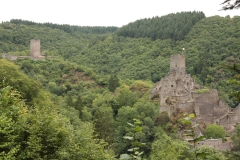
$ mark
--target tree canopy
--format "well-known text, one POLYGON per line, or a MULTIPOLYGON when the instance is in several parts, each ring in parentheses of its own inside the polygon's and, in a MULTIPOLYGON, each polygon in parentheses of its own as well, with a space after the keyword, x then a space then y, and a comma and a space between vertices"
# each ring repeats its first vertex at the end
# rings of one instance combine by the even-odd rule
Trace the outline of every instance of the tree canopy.
POLYGON ((120 28, 116 31, 117 35, 126 37, 137 38, 145 37, 150 38, 154 40, 158 39, 162 39, 183 40, 185 36, 190 30, 193 25, 202 19, 206 17, 205 16, 203 12, 197 12, 193 11, 195 12, 184 12, 173 14, 169 14, 165 16, 159 17, 158 16, 151 18, 138 20, 120 28))
POLYGON ((209 138, 224 138, 225 136, 225 131, 223 127, 216 124, 211 124, 207 126, 205 130, 206 137, 209 138))

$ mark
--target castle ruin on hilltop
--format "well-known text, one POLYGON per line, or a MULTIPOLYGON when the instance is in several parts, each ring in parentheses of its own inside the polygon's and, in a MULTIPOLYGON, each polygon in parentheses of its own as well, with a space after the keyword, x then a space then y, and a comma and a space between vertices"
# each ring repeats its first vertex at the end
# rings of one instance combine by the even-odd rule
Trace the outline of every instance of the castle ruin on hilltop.
MULTIPOLYGON (((33 39, 31 40, 30 41, 30 56, 24 56, 8 55, 7 53, 3 53, 2 55, 2 59, 3 58, 11 60, 24 59, 41 60, 45 60, 45 56, 41 56, 40 49, 40 40, 37 40, 33 39)), ((49 57, 47 58, 51 58, 53 57, 49 57)))
POLYGON ((41 56, 40 53, 40 40, 37 40, 33 39, 31 40, 30 41, 30 56, 35 57, 40 57, 41 56))
POLYGON ((197 84, 196 84, 190 74, 186 74, 186 69, 185 62, 186 58, 182 54, 178 54, 170 57, 170 70, 168 74, 158 82, 154 86, 150 93, 150 98, 153 99, 159 97, 160 101, 160 105, 159 112, 166 112, 171 117, 175 113, 180 110, 187 113, 194 113, 196 117, 195 119, 196 123, 207 125, 215 123, 224 127, 227 133, 231 133, 235 131, 236 124, 240 122, 240 104, 234 109, 230 108, 225 101, 219 99, 218 95, 218 91, 215 89, 210 89, 204 88, 197 84))
MULTIPOLYGON (((182 54, 178 54, 170 57, 170 70, 168 74, 158 82, 155 85, 152 89, 150 93, 150 99, 159 98, 160 104, 159 113, 165 112, 171 117, 184 112, 189 114, 194 112, 195 116, 192 122, 200 124, 197 129, 199 133, 204 132, 203 126, 206 126, 214 123, 223 126, 227 133, 233 133, 236 129, 236 125, 240 123, 240 104, 234 109, 229 107, 225 101, 219 99, 218 95, 218 91, 215 89, 208 89, 196 84, 190 74, 186 74, 186 67, 185 62, 186 58, 182 54)), ((206 139, 208 140, 199 141, 197 144, 198 147, 205 145, 209 147, 213 147, 218 150, 223 150, 223 151, 232 149, 232 142, 222 142, 222 139, 206 139)))

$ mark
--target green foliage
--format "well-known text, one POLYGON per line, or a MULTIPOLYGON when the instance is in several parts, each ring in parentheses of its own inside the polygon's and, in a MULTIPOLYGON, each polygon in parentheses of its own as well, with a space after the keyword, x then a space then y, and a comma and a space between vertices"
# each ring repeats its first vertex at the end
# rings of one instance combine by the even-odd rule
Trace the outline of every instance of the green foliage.
MULTIPOLYGON (((0 154, 0 159, 86 159, 91 160, 114 159, 112 155, 104 151, 104 147, 107 144, 102 140, 93 138, 93 126, 89 123, 84 123, 80 121, 77 114, 73 113, 71 118, 74 125, 70 123, 70 117, 64 116, 70 113, 70 110, 67 111, 63 108, 55 106, 53 104, 48 98, 46 93, 40 90, 40 94, 35 101, 36 106, 29 106, 21 99, 21 95, 9 86, 5 86, 8 82, 4 80, 4 84, 0 86, 0 103, 1 109, 0 116, 1 120, 0 124, 1 128, 0 135, 1 135, 0 154), (40 97, 43 102, 39 101, 40 97), (73 117, 77 117, 77 119, 73 119, 73 117)), ((17 70, 9 71, 10 76, 14 72, 19 75, 17 70)), ((30 79, 26 77, 26 82, 30 79)), ((79 103, 79 100, 75 101, 79 103)))
POLYGON ((25 75, 18 70, 18 67, 11 62, 8 61, 4 59, 0 59, 0 81, 2 81, 5 79, 6 79, 6 83, 12 86, 20 92, 23 97, 23 98, 27 100, 27 102, 32 103, 34 100, 34 98, 37 98, 40 88, 40 85, 36 82, 30 79, 25 75))
POLYGON ((237 136, 240 136, 240 125, 238 123, 236 126, 236 130, 237 136))
POLYGON ((111 75, 108 83, 108 89, 112 92, 114 92, 116 88, 120 86, 119 81, 119 80, 116 74, 112 74, 114 75, 111 75))
POLYGON ((203 150, 202 152, 196 145, 197 143, 198 142, 204 139, 204 136, 200 135, 202 136, 196 136, 195 131, 195 129, 200 125, 198 124, 192 125, 192 123, 191 119, 192 119, 196 116, 193 114, 189 114, 188 116, 183 119, 182 123, 186 125, 189 128, 185 130, 184 131, 183 137, 184 136, 191 137, 193 141, 193 148, 188 151, 191 155, 192 154, 194 155, 189 159, 193 159, 196 160, 200 158, 203 158, 204 159, 211 154, 208 152, 203 150))
POLYGON ((158 125, 162 126, 167 124, 170 120, 170 119, 167 112, 161 112, 158 117, 157 117, 155 121, 156 125, 158 125))
POLYGON ((216 148, 203 146, 198 150, 198 153, 207 153, 209 154, 205 157, 207 158, 198 158, 198 160, 207 160, 205 159, 212 160, 228 160, 230 159, 226 158, 222 152, 215 149, 216 148))
POLYGON ((224 138, 225 136, 225 131, 223 127, 216 124, 211 124, 207 126, 205 130, 206 137, 209 138, 224 138))
POLYGON ((174 140, 165 134, 163 134, 159 136, 157 140, 156 139, 152 145, 152 150, 150 155, 150 159, 153 160, 160 160, 158 159, 167 160, 178 160, 184 157, 185 152, 189 149, 189 146, 185 142, 178 140, 174 140))
POLYGON ((100 107, 102 108, 98 108, 94 114, 95 127, 95 131, 100 139, 104 139, 110 146, 113 143, 114 139, 114 125, 113 112, 111 107, 100 107))
POLYGON ((79 96, 78 94, 77 99, 75 102, 73 107, 77 110, 79 111, 79 117, 81 120, 82 114, 83 116, 82 109, 83 111, 83 106, 82 99, 80 95, 79 96))
POLYGON ((233 149, 234 151, 238 151, 239 153, 240 149, 240 126, 239 123, 236 127, 236 133, 231 136, 233 137, 231 137, 233 141, 233 149))
POLYGON ((127 124, 132 128, 133 132, 133 136, 132 137, 130 136, 124 136, 123 138, 131 141, 131 148, 127 150, 129 151, 127 152, 131 152, 131 154, 121 154, 120 157, 121 160, 135 160, 133 159, 141 160, 142 154, 145 152, 140 152, 140 147, 144 146, 145 144, 146 143, 141 143, 137 138, 138 134, 142 132, 141 122, 137 119, 133 119, 134 123, 133 124, 129 123, 127 124))
POLYGON ((19 112, 21 113, 25 112, 24 108, 24 102, 19 99, 20 95, 19 93, 14 90, 12 90, 12 87, 8 86, 3 86, 6 84, 0 84, 0 105, 1 109, 0 116, 0 128, 1 126, 0 135, 0 158, 3 159, 14 159, 15 155, 20 151, 20 145, 18 141, 21 128, 19 124, 19 123, 21 119, 21 114, 19 114, 19 112))
POLYGON ((209 89, 205 87, 206 88, 200 89, 195 90, 196 93, 201 93, 199 94, 205 93, 209 93, 211 91, 209 89))
POLYGON ((154 40, 159 39, 167 39, 180 40, 184 39, 184 37, 190 30, 192 26, 200 20, 204 18, 205 18, 205 16, 203 12, 197 12, 193 11, 195 12, 184 12, 173 14, 169 14, 165 16, 160 17, 156 17, 145 19, 139 20, 128 24, 128 25, 124 26, 117 30, 117 35, 126 37, 137 38, 146 37, 150 38, 154 40))
POLYGON ((232 152, 228 151, 226 152, 225 153, 225 158, 226 156, 228 160, 233 160, 240 159, 240 152, 232 152))
POLYGON ((126 142, 122 140, 122 137, 127 136, 131 136, 133 135, 132 131, 129 127, 127 123, 132 121, 134 117, 138 117, 138 114, 135 108, 132 108, 128 106, 124 107, 123 107, 118 110, 118 114, 116 118, 115 139, 115 150, 116 154, 120 154, 125 153, 127 152, 127 148, 130 148, 131 144, 130 142, 126 142))
POLYGON ((128 86, 123 86, 123 88, 121 88, 118 90, 119 92, 116 97, 115 99, 117 103, 120 107, 125 106, 134 106, 132 105, 136 102, 137 98, 135 93, 130 90, 128 86))
POLYGON ((65 32, 73 34, 78 32, 84 34, 104 34, 113 32, 118 28, 116 27, 100 27, 82 26, 72 26, 65 24, 59 25, 61 24, 44 23, 38 23, 30 21, 23 20, 19 19, 11 19, 10 22, 11 23, 20 25, 21 24, 32 26, 43 26, 50 27, 50 28, 63 30, 65 32))
POLYGON ((240 65, 236 63, 230 66, 227 66, 227 67, 230 71, 234 73, 232 78, 229 81, 230 85, 234 87, 232 91, 231 92, 231 93, 237 101, 238 102, 240 102, 240 65))

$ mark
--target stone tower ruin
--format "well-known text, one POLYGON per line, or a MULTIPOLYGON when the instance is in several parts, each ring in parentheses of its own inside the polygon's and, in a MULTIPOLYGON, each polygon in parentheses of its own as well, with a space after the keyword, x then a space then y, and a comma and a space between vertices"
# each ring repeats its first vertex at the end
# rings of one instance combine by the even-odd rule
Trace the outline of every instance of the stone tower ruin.
MULTIPOLYGON (((37 40, 33 39, 31 40, 30 41, 30 56, 23 56, 9 55, 6 53, 2 53, 2 58, 11 60, 24 59, 40 60, 45 60, 45 56, 41 56, 40 51, 40 40, 37 40)), ((54 56, 48 56, 48 58, 54 58, 54 56)))
POLYGON ((208 89, 201 86, 195 83, 191 75, 186 73, 186 69, 185 62, 186 58, 182 54, 178 54, 170 57, 170 70, 167 75, 154 85, 150 93, 150 99, 159 98, 160 104, 159 109, 159 113, 165 112, 171 117, 175 115, 179 110, 189 114, 194 113, 196 117, 195 120, 198 124, 203 123, 206 125, 213 123, 223 126, 228 133, 232 133, 235 129, 236 124, 240 122, 240 103, 235 109, 231 109, 227 104, 227 103, 219 99, 217 89, 208 89))
POLYGON ((194 81, 189 74, 186 74, 185 69, 186 69, 185 65, 185 61, 186 57, 181 54, 179 54, 170 57, 170 71, 167 76, 162 79, 162 80, 158 82, 152 90, 150 96, 153 97, 156 95, 160 98, 160 106, 161 106, 159 111, 160 113, 166 111, 170 117, 174 110, 174 109, 170 106, 174 104, 170 104, 168 103, 173 103, 175 102, 170 102, 170 99, 177 102, 184 103, 191 100, 191 94, 190 90, 192 90, 194 86, 194 81))
POLYGON ((185 64, 185 60, 186 58, 182 55, 179 54, 175 56, 171 56, 170 59, 170 71, 174 71, 175 72, 179 75, 179 74, 184 75, 185 73, 185 67, 186 69, 185 64))
POLYGON ((30 40, 30 56, 35 57, 39 57, 40 55, 40 40, 37 40, 34 39, 30 40))

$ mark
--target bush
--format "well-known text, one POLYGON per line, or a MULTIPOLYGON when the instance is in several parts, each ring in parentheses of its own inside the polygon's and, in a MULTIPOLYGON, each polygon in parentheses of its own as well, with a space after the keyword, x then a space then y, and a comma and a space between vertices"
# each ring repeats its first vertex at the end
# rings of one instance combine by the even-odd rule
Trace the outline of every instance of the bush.
POLYGON ((205 130, 206 138, 224 138, 225 136, 225 131, 223 127, 216 124, 211 124, 207 126, 205 130))
POLYGON ((170 120, 167 112, 162 112, 162 114, 161 112, 157 118, 156 117, 155 123, 156 125, 161 126, 162 126, 168 123, 169 121, 170 120))

